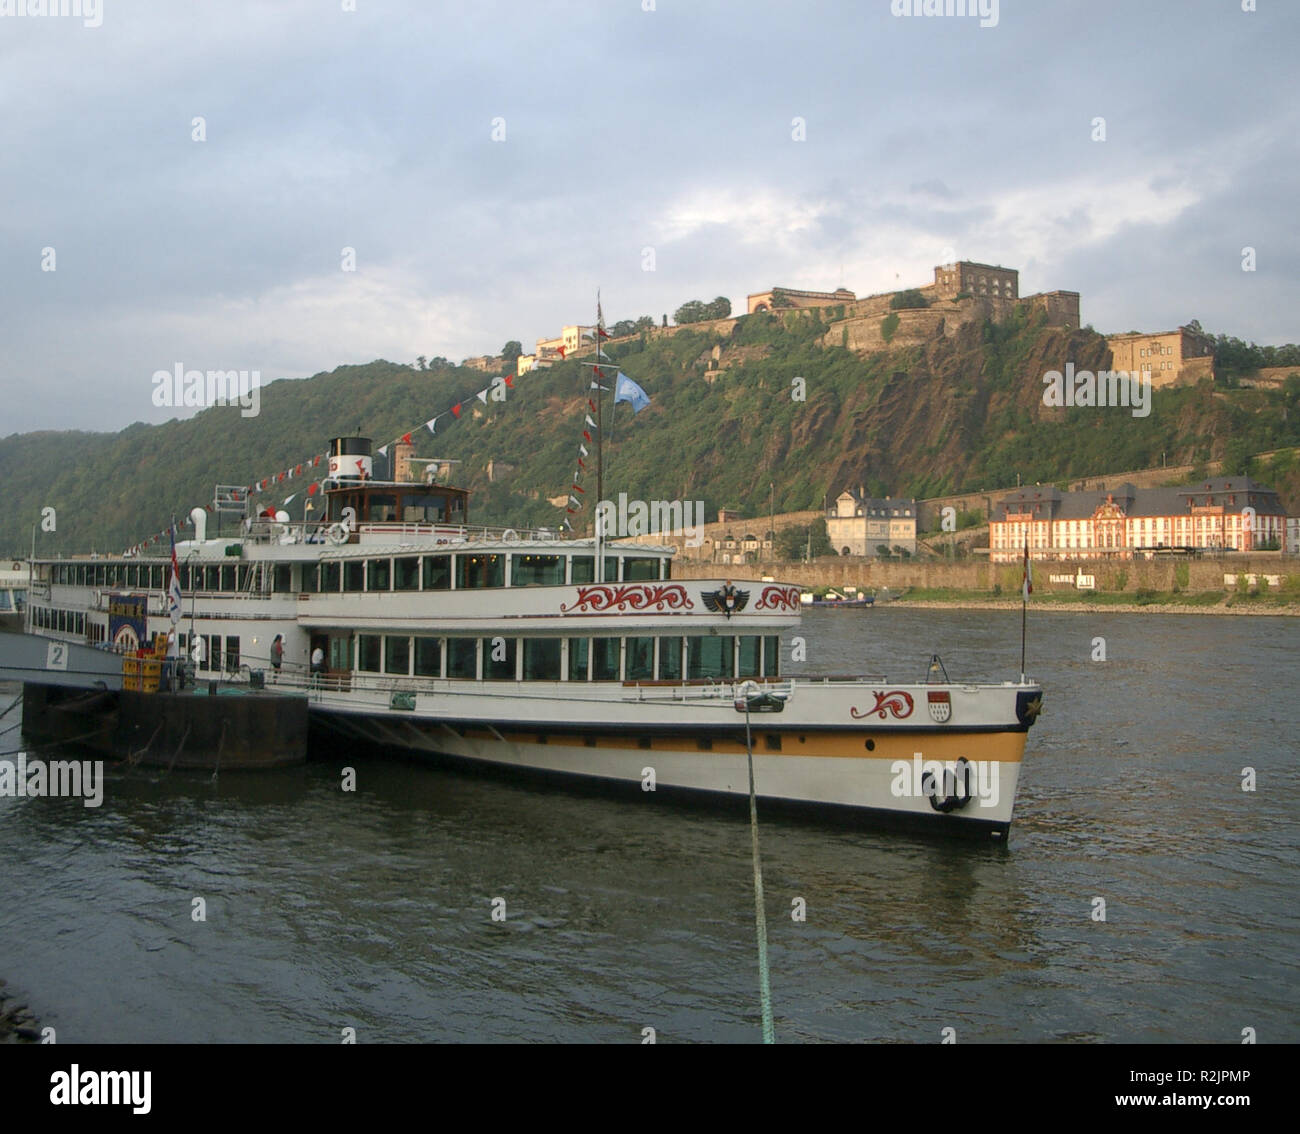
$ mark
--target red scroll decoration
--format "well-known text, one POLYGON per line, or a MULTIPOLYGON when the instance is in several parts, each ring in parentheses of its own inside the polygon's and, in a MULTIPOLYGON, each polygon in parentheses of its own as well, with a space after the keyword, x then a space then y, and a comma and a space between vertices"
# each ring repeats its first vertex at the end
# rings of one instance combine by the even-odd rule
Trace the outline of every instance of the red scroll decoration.
POLYGON ((626 585, 592 585, 579 587, 577 602, 559 607, 562 613, 585 612, 690 610, 695 608, 683 585, 630 584, 626 585))
POLYGON ((768 585, 764 589, 753 610, 781 610, 796 612, 801 608, 799 588, 768 585))
POLYGON ((860 713, 856 707, 851 708, 851 714, 854 719, 864 719, 874 715, 885 720, 887 711, 896 719, 905 719, 911 715, 914 707, 912 696, 904 691, 873 692, 876 702, 872 708, 860 713))

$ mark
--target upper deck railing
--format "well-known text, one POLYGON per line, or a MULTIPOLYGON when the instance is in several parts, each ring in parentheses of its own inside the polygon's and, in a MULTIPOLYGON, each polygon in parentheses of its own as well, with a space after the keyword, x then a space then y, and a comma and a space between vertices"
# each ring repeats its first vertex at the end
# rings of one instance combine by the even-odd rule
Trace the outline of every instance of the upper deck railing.
POLYGON ((254 544, 277 545, 307 544, 340 547, 362 543, 375 544, 387 542, 423 546, 440 546, 495 542, 514 543, 555 542, 565 540, 565 533, 556 529, 541 528, 535 529, 485 525, 463 525, 408 522, 366 522, 347 529, 341 523, 303 522, 280 522, 258 519, 245 526, 244 538, 254 544))

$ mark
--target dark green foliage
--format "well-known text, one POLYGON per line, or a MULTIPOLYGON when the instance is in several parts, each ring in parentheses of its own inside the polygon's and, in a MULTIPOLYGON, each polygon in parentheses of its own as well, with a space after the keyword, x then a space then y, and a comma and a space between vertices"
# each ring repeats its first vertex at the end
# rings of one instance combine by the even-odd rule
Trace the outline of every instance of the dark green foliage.
POLYGON ((890 301, 890 306, 893 310, 925 308, 929 306, 929 302, 923 294, 917 289, 906 289, 895 294, 890 301))
MULTIPOLYGON (((711 517, 723 503, 766 518, 773 481, 776 512, 821 508, 825 496, 862 483, 872 495, 915 496, 1006 488, 1018 482, 1045 484, 1158 465, 1203 463, 1300 445, 1300 377, 1275 390, 1213 391, 1207 385, 1156 392, 1150 417, 1078 408, 1045 415, 1041 405, 1043 363, 1099 347, 1097 337, 1048 327, 1038 318, 966 328, 960 339, 863 357, 823 342, 828 328, 818 310, 791 309, 742 317, 733 336, 703 328, 647 333, 606 347, 613 361, 649 393, 652 405, 636 416, 620 404, 607 452, 605 494, 609 498, 703 500, 711 517), (725 368, 707 373, 707 355, 721 343, 725 368), (806 383, 805 401, 792 398, 796 376, 806 383)), ((25 553, 43 506, 57 507, 58 531, 37 534, 41 554, 119 551, 211 499, 213 483, 242 484, 324 451, 327 438, 359 429, 379 446, 412 429, 419 455, 460 459, 452 480, 471 490, 471 520, 515 526, 558 525, 566 513, 546 500, 566 494, 572 482, 588 394, 588 370, 572 361, 521 376, 505 402, 476 402, 489 377, 434 357, 425 371, 382 360, 263 388, 260 417, 244 419, 236 407, 209 409, 186 421, 131 426, 117 434, 47 432, 0 439, 0 474, 7 492, 0 516, 0 554, 25 553), (420 423, 468 398, 462 420, 443 419, 434 438, 420 423), (503 480, 487 482, 486 463, 495 459, 516 466, 503 480)), ((1284 453, 1251 473, 1284 491, 1300 489, 1295 458, 1284 453)), ((594 459, 588 459, 588 507, 572 519, 581 532, 595 504, 594 459)), ((269 498, 276 504, 308 483, 294 480, 269 498)))
POLYGON ((891 342, 893 337, 896 332, 900 322, 899 316, 892 312, 882 320, 881 327, 881 334, 883 341, 887 343, 891 342))
POLYGON ((510 340, 504 345, 499 353, 501 358, 508 364, 513 364, 523 352, 522 344, 517 340, 510 340))

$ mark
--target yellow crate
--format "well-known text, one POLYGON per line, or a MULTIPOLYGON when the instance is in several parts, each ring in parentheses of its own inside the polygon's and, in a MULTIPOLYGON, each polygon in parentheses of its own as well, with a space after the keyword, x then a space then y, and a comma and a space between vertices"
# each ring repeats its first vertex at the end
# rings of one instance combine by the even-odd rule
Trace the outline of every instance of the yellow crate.
POLYGON ((156 681, 161 673, 162 662, 157 660, 141 660, 141 674, 146 680, 151 678, 156 681))
POLYGON ((157 693, 159 686, 159 678, 155 676, 142 679, 140 691, 144 693, 157 693))
POLYGON ((125 676, 123 682, 123 689, 129 691, 140 691, 140 681, 139 677, 125 676))
POLYGON ((127 656, 123 658, 123 671, 124 675, 139 676, 141 664, 141 659, 135 657, 127 656))

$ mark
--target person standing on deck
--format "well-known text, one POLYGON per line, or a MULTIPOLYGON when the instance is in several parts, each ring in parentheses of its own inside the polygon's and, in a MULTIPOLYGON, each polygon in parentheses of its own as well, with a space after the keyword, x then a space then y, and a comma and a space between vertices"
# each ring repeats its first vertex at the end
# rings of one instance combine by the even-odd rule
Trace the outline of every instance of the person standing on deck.
POLYGON ((282 635, 278 634, 274 638, 270 651, 271 663, 273 671, 273 683, 277 683, 283 660, 284 649, 282 635))

